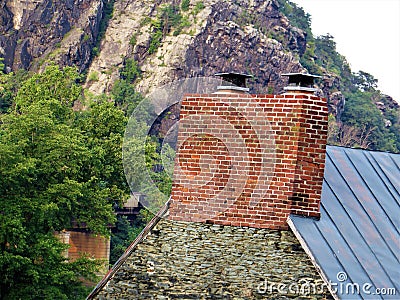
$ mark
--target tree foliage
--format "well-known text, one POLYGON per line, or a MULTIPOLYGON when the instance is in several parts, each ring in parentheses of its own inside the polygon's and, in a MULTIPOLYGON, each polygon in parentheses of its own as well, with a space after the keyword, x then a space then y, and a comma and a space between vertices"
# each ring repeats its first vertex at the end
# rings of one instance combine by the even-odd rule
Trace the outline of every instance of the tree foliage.
MULTIPOLYGON (((73 262, 69 261, 62 255, 67 247, 56 238, 55 233, 77 225, 93 232, 105 235, 109 234, 108 225, 114 222, 113 203, 123 201, 128 189, 124 184, 120 153, 125 121, 124 113, 110 103, 95 103, 86 112, 74 112, 72 105, 81 96, 80 77, 74 68, 61 69, 51 65, 41 74, 36 74, 24 81, 16 91, 9 87, 6 88, 14 104, 12 110, 0 117, 0 266, 0 299, 34 299, 38 298, 51 299, 77 299, 85 296, 85 289, 81 284, 80 277, 90 278, 99 266, 98 262, 83 257, 73 262)), ((10 78, 4 80, 10 82, 10 78)))
POLYGON ((116 106, 120 108, 125 114, 126 116, 130 116, 138 104, 143 100, 143 96, 140 93, 136 92, 134 86, 126 81, 121 79, 116 81, 111 92, 112 97, 116 106))
MULTIPOLYGON (((359 90, 358 92, 345 94, 347 100, 344 112, 342 116, 342 122, 347 125, 354 128, 359 132, 358 136, 369 133, 367 138, 368 144, 367 148, 373 150, 377 150, 395 152, 399 152, 398 143, 399 142, 395 133, 397 127, 386 127, 385 116, 381 113, 372 100, 377 97, 380 98, 380 93, 375 90, 368 92, 359 90)), ((397 122, 398 117, 393 116, 393 121, 397 122)), ((353 146, 358 146, 357 144, 353 146)))
POLYGON ((20 70, 15 73, 4 74, 0 70, 0 113, 6 113, 10 108, 13 104, 14 98, 22 83, 26 81, 28 74, 25 70, 20 70))
MULTIPOLYGON (((170 33, 173 28, 175 29, 172 35, 179 35, 184 28, 190 26, 190 22, 187 16, 183 16, 179 6, 172 4, 161 5, 159 9, 157 17, 151 21, 152 34, 151 35, 149 49, 149 54, 157 53, 156 52, 161 44, 162 40, 166 35, 170 33)), ((189 3, 186 1, 182 1, 181 8, 183 12, 187 11, 189 8, 189 3)), ((199 3, 196 3, 194 10, 198 10, 200 8, 199 3)), ((204 8, 204 6, 200 9, 204 8)))
POLYGON ((352 81, 353 84, 360 90, 364 92, 372 92, 376 90, 377 86, 378 80, 376 79, 370 74, 366 72, 360 70, 359 72, 353 74, 352 81))
POLYGON ((113 231, 114 231, 111 237, 111 239, 110 263, 114 264, 123 253, 130 244, 140 233, 144 227, 144 222, 139 218, 132 223, 128 220, 126 216, 118 216, 117 219, 116 225, 113 231))
POLYGON ((133 59, 127 59, 125 62, 124 66, 120 71, 120 73, 121 79, 126 81, 131 84, 135 82, 135 80, 139 78, 141 75, 141 71, 138 65, 137 61, 136 61, 133 59))
POLYGON ((181 10, 184 11, 188 11, 190 6, 190 0, 182 0, 181 5, 181 10))

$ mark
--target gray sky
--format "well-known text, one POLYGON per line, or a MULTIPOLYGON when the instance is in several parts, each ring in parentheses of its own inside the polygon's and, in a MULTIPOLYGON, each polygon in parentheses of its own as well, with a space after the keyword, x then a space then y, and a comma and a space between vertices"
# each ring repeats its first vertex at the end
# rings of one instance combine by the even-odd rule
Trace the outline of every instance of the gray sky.
POLYGON ((378 86, 381 91, 393 97, 398 102, 400 102, 400 0, 291 0, 311 15, 312 21, 312 30, 314 35, 320 35, 329 33, 333 36, 337 46, 337 51, 346 57, 350 65, 353 72, 361 70, 372 74, 378 81, 378 86))

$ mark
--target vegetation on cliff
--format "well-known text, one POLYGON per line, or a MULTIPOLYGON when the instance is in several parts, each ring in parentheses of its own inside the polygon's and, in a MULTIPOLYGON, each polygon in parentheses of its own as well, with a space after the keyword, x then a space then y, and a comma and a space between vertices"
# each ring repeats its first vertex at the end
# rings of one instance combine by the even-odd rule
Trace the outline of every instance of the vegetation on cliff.
POLYGON ((342 114, 330 119, 330 129, 328 143, 350 147, 360 147, 365 149, 396 152, 400 152, 400 109, 396 102, 388 96, 381 93, 377 88, 377 80, 373 76, 364 71, 352 72, 350 66, 345 57, 337 52, 334 38, 330 34, 314 37, 311 30, 311 16, 295 4, 285 0, 279 0, 281 12, 290 20, 291 24, 298 27, 306 32, 306 51, 300 57, 300 62, 311 73, 324 76, 338 77, 340 83, 337 89, 344 95, 345 101, 344 110, 342 114), (378 109, 379 105, 383 109, 378 109))

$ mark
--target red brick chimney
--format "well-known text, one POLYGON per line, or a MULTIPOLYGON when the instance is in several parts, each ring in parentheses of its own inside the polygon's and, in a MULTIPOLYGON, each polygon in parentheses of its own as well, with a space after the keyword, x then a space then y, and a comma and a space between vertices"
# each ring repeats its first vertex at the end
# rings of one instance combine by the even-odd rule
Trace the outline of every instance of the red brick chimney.
POLYGON ((233 90, 229 91, 225 85, 218 93, 202 95, 198 94, 186 95, 182 103, 178 139, 178 150, 174 172, 174 178, 170 208, 170 219, 179 221, 202 222, 238 226, 247 226, 260 228, 287 229, 286 219, 290 213, 319 218, 319 210, 325 159, 325 150, 327 134, 327 108, 326 99, 313 96, 312 75, 296 74, 285 74, 289 79, 289 84, 284 95, 251 95, 233 90))

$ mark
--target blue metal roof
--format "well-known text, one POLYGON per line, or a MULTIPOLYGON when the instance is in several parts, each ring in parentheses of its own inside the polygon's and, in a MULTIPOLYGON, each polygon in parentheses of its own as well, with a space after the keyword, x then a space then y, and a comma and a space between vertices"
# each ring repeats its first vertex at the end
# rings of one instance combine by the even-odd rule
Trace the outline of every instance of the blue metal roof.
POLYGON ((324 279, 330 285, 330 289, 336 293, 338 299, 400 299, 400 166, 400 154, 385 153, 331 146, 327 146, 325 171, 321 201, 321 216, 320 220, 291 215, 287 221, 294 232, 311 258, 324 279))

